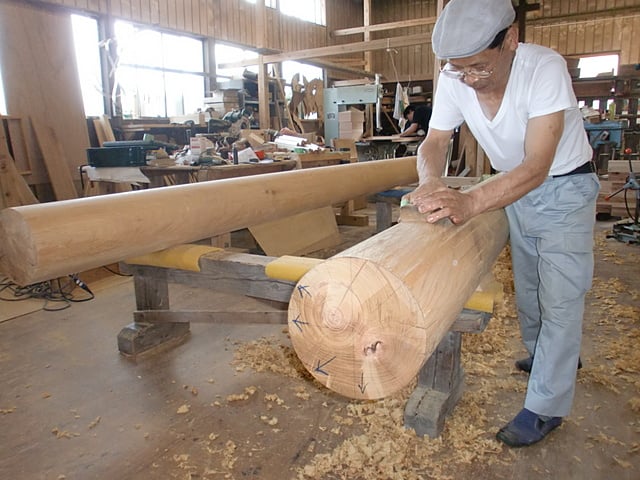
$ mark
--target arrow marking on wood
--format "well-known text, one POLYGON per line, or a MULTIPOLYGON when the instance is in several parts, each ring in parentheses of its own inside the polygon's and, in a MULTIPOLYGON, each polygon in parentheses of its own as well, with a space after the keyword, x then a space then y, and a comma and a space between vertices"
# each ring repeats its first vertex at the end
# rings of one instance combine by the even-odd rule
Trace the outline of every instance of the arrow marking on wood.
POLYGON ((365 384, 364 381, 364 374, 365 373, 361 372, 361 377, 359 385, 358 383, 358 388, 359 388, 362 394, 364 394, 368 384, 365 384))
POLYGON ((314 371, 328 376, 329 374, 325 371, 321 369, 331 362, 337 357, 335 356, 333 357, 327 361, 321 364, 319 359, 314 371))
POLYGON ((297 288, 298 292, 299 292, 301 297, 303 297, 305 292, 310 298, 312 296, 308 290, 307 289, 308 286, 300 285, 298 285, 297 288))
POLYGON ((309 323, 304 321, 298 320, 300 319, 300 315, 299 315, 294 319, 292 321, 299 330, 302 331, 302 329, 301 325, 309 325, 309 323))

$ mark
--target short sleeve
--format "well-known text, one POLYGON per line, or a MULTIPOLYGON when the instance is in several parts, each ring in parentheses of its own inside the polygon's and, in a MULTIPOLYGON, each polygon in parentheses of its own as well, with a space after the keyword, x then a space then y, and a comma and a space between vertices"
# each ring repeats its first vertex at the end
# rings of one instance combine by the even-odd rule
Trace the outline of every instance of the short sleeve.
POLYGON ((554 56, 546 58, 543 65, 536 69, 532 81, 532 86, 528 103, 529 107, 529 118, 537 117, 565 110, 573 107, 577 107, 577 103, 573 89, 571 79, 565 62, 563 58, 559 56, 554 56))
POLYGON ((462 112, 458 106, 459 103, 455 97, 455 92, 451 83, 459 80, 452 79, 440 74, 434 98, 432 113, 429 125, 432 128, 446 131, 455 129, 464 122, 464 118, 462 112))

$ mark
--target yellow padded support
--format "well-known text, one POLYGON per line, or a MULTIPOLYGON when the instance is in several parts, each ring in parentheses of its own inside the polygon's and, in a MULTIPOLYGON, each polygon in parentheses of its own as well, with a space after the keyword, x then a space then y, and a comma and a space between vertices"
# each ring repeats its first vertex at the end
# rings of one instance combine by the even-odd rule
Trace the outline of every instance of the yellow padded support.
POLYGON ((475 291, 472 295, 468 300, 464 307, 465 309, 480 311, 489 313, 493 312, 494 303, 495 299, 493 292, 475 291))
POLYGON ((163 250, 131 258, 125 260, 126 263, 133 264, 193 271, 200 272, 199 260, 202 255, 213 252, 220 252, 224 249, 210 246, 193 244, 182 244, 163 250))
MULTIPOLYGON (((271 262, 265 267, 265 273, 269 278, 297 282, 310 270, 325 260, 305 257, 289 256, 282 256, 271 262)), ((498 286, 492 285, 484 291, 478 290, 474 292, 465 305, 467 309, 485 312, 492 313, 495 301, 499 292, 497 291, 498 286)))
POLYGON ((265 273, 269 278, 297 282, 310 270, 325 260, 305 257, 287 256, 285 255, 274 260, 265 266, 265 273))

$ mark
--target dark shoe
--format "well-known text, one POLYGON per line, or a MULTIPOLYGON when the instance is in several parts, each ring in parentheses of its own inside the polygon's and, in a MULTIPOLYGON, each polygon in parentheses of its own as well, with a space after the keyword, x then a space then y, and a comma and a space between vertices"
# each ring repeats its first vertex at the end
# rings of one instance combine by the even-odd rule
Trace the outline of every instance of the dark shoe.
POLYGON ((522 409, 514 419, 496 433, 496 438, 511 447, 515 448, 527 446, 531 445, 540 441, 551 431, 561 425, 562 421, 562 417, 552 417, 545 421, 537 414, 527 409, 522 409))
MULTIPOLYGON (((515 362, 515 365, 518 370, 528 373, 530 373, 532 366, 533 361, 533 357, 531 356, 524 359, 519 360, 515 362)), ((577 368, 578 370, 582 368, 582 363, 580 357, 579 359, 577 368)))

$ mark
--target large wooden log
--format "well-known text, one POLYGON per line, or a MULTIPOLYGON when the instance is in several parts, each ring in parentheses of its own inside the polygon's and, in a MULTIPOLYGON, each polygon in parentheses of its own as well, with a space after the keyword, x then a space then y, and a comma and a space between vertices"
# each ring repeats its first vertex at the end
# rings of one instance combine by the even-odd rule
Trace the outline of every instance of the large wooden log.
POLYGON ((290 335, 297 354, 310 373, 325 386, 345 396, 360 399, 382 398, 404 387, 416 377, 417 373, 445 335, 484 276, 488 273, 508 238, 508 226, 503 209, 483 214, 458 227, 446 220, 432 225, 427 223, 410 207, 403 207, 399 224, 317 265, 299 280, 289 305, 290 335))
POLYGON ((387 189, 393 186, 417 181, 415 157, 300 170, 154 189, 4 209, 0 214, 0 271, 12 278, 17 283, 23 285, 85 270, 176 245, 222 234, 387 189))

